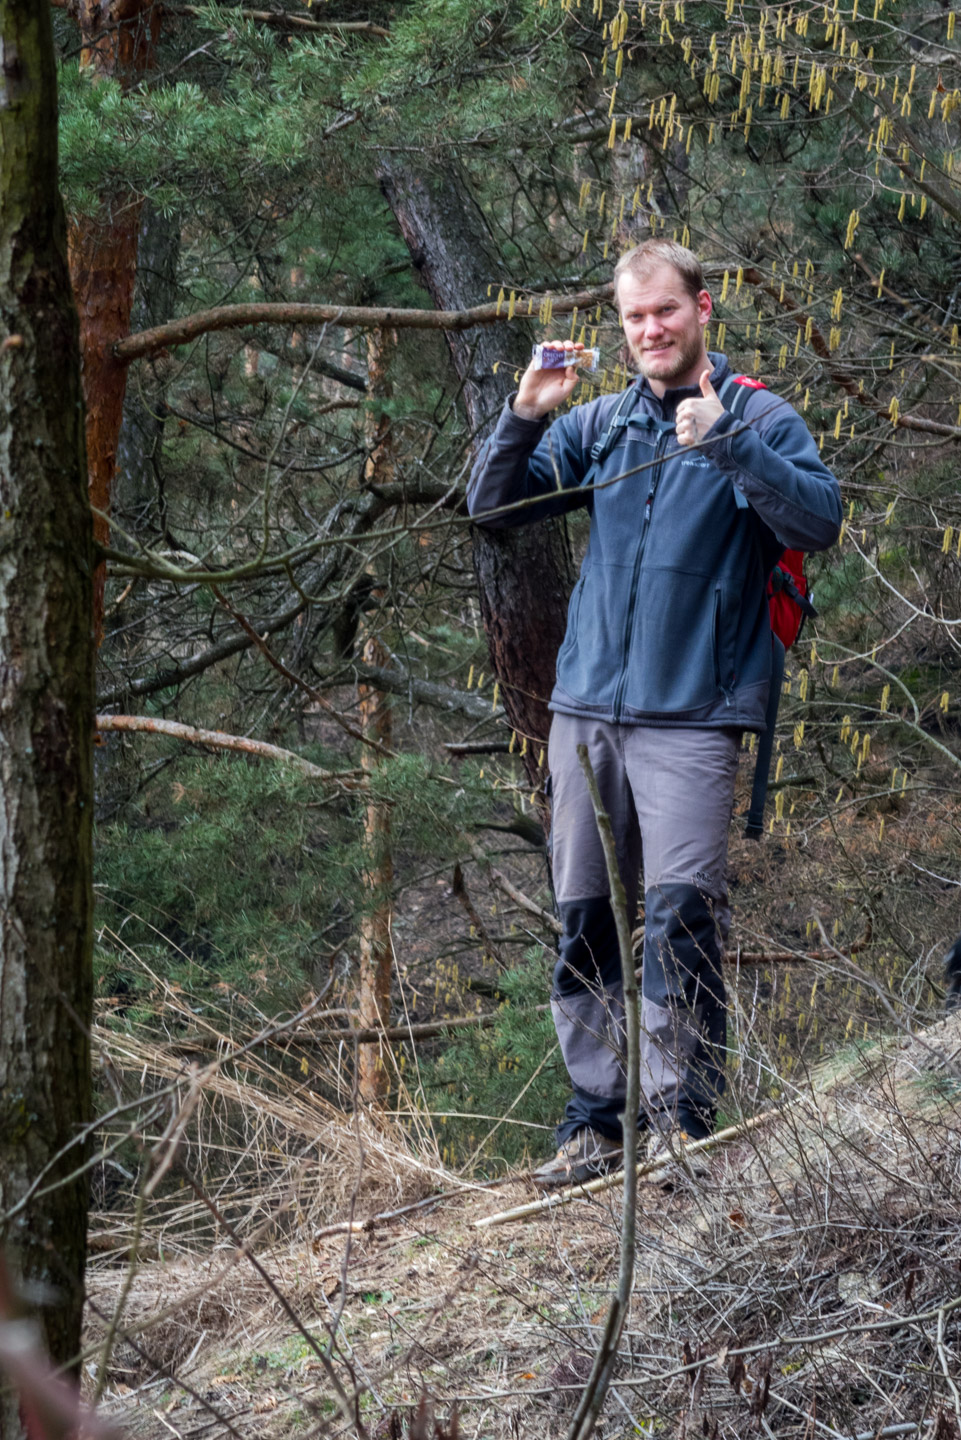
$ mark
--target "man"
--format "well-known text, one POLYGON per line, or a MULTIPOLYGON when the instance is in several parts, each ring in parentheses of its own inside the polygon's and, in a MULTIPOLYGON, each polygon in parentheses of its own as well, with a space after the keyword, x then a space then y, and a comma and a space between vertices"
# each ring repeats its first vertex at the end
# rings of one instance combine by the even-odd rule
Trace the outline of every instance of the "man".
POLYGON ((840 491, 803 422, 789 405, 762 388, 750 391, 742 420, 735 420, 717 394, 734 388, 725 356, 706 353, 704 333, 713 309, 696 256, 678 244, 653 238, 623 256, 614 271, 615 291, 627 343, 640 375, 628 392, 565 411, 545 433, 546 417, 570 397, 578 381, 576 369, 527 369, 475 467, 468 494, 470 512, 482 525, 516 525, 586 506, 591 518, 589 545, 569 607, 566 637, 558 654, 549 755, 553 799, 552 852, 554 882, 563 928, 552 996, 552 1013, 574 1092, 557 1133, 559 1152, 534 1175, 541 1187, 573 1183, 616 1166, 620 1159, 625 1088, 621 967, 604 858, 576 747, 585 743, 617 841, 618 864, 633 920, 643 854, 645 930, 642 987, 641 1126, 670 1151, 678 1139, 711 1133, 722 1088, 726 1021, 721 952, 731 922, 725 878, 727 841, 741 733, 764 730, 772 652, 766 597, 766 580, 783 549, 820 550, 836 541, 841 521, 840 491), (604 440, 616 411, 619 424, 605 457, 592 466, 592 448, 604 440))

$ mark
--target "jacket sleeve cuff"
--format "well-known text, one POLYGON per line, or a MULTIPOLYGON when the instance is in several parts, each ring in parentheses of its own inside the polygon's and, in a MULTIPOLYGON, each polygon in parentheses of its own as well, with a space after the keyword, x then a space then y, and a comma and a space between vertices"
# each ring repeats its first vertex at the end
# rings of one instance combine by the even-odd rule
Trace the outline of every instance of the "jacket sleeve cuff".
POLYGON ((549 422, 547 416, 535 421, 514 414, 513 405, 517 391, 509 395, 501 412, 495 431, 497 439, 503 439, 516 446, 527 446, 533 449, 539 441, 549 422))

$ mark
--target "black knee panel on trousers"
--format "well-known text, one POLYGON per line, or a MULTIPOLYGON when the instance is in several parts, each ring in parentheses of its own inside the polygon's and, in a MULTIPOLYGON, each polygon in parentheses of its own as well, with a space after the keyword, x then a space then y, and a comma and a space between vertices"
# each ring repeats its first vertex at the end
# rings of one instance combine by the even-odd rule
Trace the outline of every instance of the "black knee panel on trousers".
POLYGON ((961 1007, 961 936, 959 936, 947 952, 944 959, 944 971, 946 987, 945 1008, 950 1011, 961 1007))
POLYGON ((554 989, 558 995, 570 995, 585 988, 593 990, 607 987, 621 978, 620 954, 615 921, 609 897, 603 896, 559 903, 559 908, 563 929, 558 948, 560 957, 554 969, 554 989))
POLYGON ((645 933, 642 988, 644 997, 664 1007, 681 1003, 693 1006, 708 997, 723 1006, 725 993, 721 969, 720 942, 711 899, 693 884, 667 883, 648 890, 645 897, 645 933))

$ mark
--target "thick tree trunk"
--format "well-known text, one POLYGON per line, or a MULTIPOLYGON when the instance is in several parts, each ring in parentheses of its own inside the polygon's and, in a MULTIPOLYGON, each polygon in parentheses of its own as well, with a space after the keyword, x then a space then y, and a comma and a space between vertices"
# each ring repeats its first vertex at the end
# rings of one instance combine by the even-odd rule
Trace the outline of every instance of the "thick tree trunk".
MULTIPOLYGON (((473 530, 475 567, 480 589, 482 614, 494 671, 500 682, 505 708, 513 728, 528 741, 524 759, 531 784, 539 786, 547 770, 538 763, 549 731, 548 700, 553 687, 556 654, 564 635, 567 602, 573 582, 572 563, 563 526, 557 522, 508 531, 473 530)), ((418 172, 412 163, 392 157, 382 165, 382 187, 434 303, 442 309, 463 308, 486 300, 489 285, 498 283, 499 265, 484 216, 474 201, 466 177, 452 167, 437 177, 418 172)), ((531 336, 529 327, 520 321, 510 326, 485 327, 447 335, 453 362, 464 384, 465 407, 478 444, 513 387, 513 372, 529 363, 531 336)))
MULTIPOLYGON (((92 534, 85 473, 77 325, 67 266, 65 222, 58 188, 56 74, 49 8, 32 0, 4 0, 0 10, 0 497, 0 903, 0 1212, 6 1219, 0 1238, 14 1281, 28 1297, 37 1296, 49 1351, 57 1363, 70 1363, 79 1352, 86 1231, 87 1178, 67 1178, 81 1169, 87 1148, 77 1140, 90 1117, 91 913, 93 658, 91 631, 92 534)), ((21 1431, 16 1399, 0 1399, 0 1437, 7 1440, 21 1431)))

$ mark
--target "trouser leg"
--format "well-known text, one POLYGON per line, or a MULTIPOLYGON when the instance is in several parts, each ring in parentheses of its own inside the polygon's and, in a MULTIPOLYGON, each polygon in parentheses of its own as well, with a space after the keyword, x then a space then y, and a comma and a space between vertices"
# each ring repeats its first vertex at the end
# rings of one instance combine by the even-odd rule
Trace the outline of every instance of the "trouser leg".
POLYGON ((644 842, 645 929, 641 1013, 641 1083, 645 1111, 656 1128, 684 1128, 694 1139, 711 1132, 724 1084, 726 1015, 721 956, 731 922, 726 879, 727 842, 740 737, 735 731, 649 729, 631 731, 626 757, 644 842))
POLYGON ((563 928, 555 970, 551 1005, 562 1054, 572 1082, 573 1094, 557 1132, 559 1144, 586 1126, 619 1141, 625 1094, 623 981, 606 865, 592 805, 576 751, 577 743, 586 743, 604 807, 612 819, 620 876, 626 888, 630 922, 636 914, 640 860, 640 839, 634 804, 624 766, 622 727, 555 714, 550 734, 549 757, 552 781, 552 862, 555 890, 563 928))

